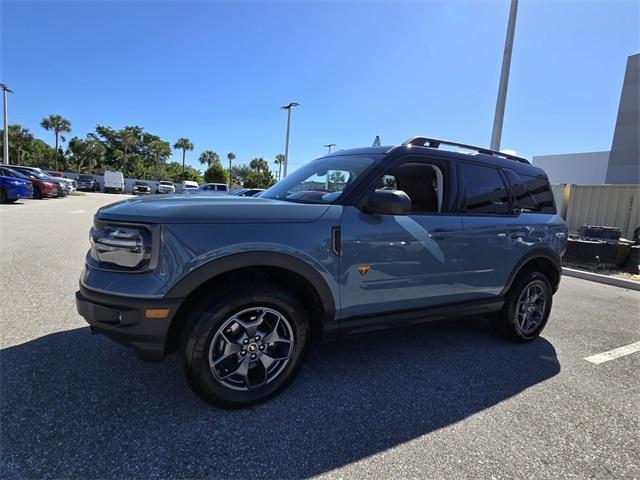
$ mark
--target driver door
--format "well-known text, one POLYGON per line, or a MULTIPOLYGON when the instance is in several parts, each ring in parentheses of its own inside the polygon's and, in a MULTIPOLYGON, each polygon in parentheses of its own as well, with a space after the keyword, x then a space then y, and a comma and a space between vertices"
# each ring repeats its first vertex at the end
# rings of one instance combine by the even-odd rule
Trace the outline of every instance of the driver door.
POLYGON ((340 293, 343 318, 373 315, 388 312, 395 312, 426 308, 455 301, 458 292, 457 285, 460 269, 460 238, 463 230, 461 217, 452 212, 449 206, 454 180, 449 162, 445 160, 429 160, 412 158, 395 166, 371 186, 371 191, 375 188, 403 190, 413 202, 410 215, 385 215, 365 213, 355 206, 345 206, 341 220, 341 277, 340 293))

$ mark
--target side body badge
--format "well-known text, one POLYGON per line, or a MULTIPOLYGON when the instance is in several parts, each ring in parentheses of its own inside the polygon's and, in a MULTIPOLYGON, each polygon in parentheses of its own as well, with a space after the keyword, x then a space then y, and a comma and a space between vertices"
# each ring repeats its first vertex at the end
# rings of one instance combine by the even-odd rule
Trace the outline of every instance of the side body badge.
POLYGON ((358 268, 357 269, 362 277, 366 276, 370 269, 370 266, 368 265, 360 265, 356 267, 358 268))

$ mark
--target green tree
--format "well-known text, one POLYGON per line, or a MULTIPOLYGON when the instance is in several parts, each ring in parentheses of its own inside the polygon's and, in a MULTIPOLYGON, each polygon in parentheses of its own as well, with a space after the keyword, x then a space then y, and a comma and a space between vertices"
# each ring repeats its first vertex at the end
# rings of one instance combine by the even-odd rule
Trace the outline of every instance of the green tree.
POLYGON ((174 149, 182 149, 182 168, 183 174, 185 169, 185 156, 187 150, 192 151, 194 147, 193 143, 187 138, 181 137, 183 138, 179 138, 173 146, 174 149))
POLYGON ((251 172, 251 169, 246 165, 236 165, 231 168, 230 173, 230 181, 231 185, 243 186, 246 179, 251 172))
POLYGON ((219 161, 213 163, 204 173, 204 179, 206 183, 228 183, 228 175, 226 170, 219 161))
POLYGON ((205 165, 208 167, 212 166, 213 164, 217 162, 219 163, 220 161, 217 153, 211 150, 207 150, 203 152, 202 152, 199 158, 199 160, 200 164, 205 165))
POLYGON ((72 155, 70 159, 75 166, 75 170, 79 173, 83 173, 85 172, 92 173, 94 166, 100 166, 104 157, 106 149, 101 143, 94 139, 89 138, 85 139, 74 137, 69 142, 69 150, 72 155))
POLYGON ((275 156, 274 164, 278 165, 277 181, 279 181, 281 178, 282 166, 284 162, 285 158, 285 156, 281 153, 280 153, 275 156))
POLYGON ((149 146, 149 152, 152 156, 155 162, 156 180, 160 180, 160 168, 161 162, 164 162, 171 154, 171 148, 169 143, 161 140, 153 140, 149 146))
MULTIPOLYGON (((19 125, 8 125, 9 155, 9 159, 13 158, 16 163, 21 164, 23 153, 27 151, 34 139, 34 138, 28 129, 24 128, 19 125)), ((2 132, 2 138, 4 138, 4 132, 2 132)))
POLYGON ((260 157, 252 159, 249 165, 250 170, 251 170, 244 180, 244 187, 249 188, 267 188, 274 184, 276 181, 270 169, 267 161, 260 157))
POLYGON ((267 161, 260 157, 261 158, 256 158, 252 159, 249 165, 251 169, 257 172, 266 173, 271 173, 269 167, 269 165, 267 161))
POLYGON ((135 145, 140 141, 140 137, 141 129, 134 127, 125 127, 118 132, 118 136, 120 137, 120 142, 122 147, 123 155, 122 172, 124 176, 126 176, 127 156, 130 148, 135 145))
POLYGON ((255 170, 252 170, 247 176, 244 181, 244 187, 249 188, 268 188, 276 183, 275 179, 270 172, 267 173, 255 170))
POLYGON ((54 156, 55 168, 57 171, 58 167, 58 160, 59 152, 58 154, 59 142, 60 134, 64 132, 71 132, 71 123, 66 119, 59 115, 52 114, 43 119, 40 124, 42 128, 48 131, 53 130, 55 137, 55 146, 54 150, 55 152, 54 156))
POLYGON ((183 172, 181 163, 177 162, 169 162, 164 166, 163 173, 163 179, 178 183, 185 180, 195 181, 202 184, 202 177, 199 171, 188 164, 183 172))

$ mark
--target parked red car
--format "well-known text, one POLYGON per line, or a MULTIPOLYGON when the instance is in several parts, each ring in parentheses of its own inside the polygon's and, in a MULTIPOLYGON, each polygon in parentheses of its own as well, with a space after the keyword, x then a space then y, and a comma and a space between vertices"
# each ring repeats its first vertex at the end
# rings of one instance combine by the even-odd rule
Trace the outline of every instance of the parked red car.
POLYGON ((35 176, 28 176, 22 173, 7 167, 0 166, 0 175, 9 177, 13 177, 28 180, 33 184, 33 198, 36 199, 57 197, 59 195, 57 183, 46 181, 35 176))

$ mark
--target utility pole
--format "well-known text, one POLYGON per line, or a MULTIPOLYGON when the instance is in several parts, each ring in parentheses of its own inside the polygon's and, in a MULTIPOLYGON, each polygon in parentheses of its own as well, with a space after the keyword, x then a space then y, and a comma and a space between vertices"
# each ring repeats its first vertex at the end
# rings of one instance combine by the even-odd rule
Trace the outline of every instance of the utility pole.
POLYGON ((511 58, 515 28, 518 0, 511 0, 511 3, 504 50, 501 74, 495 112, 490 149, 498 151, 500 148, 502 131, 504 116, 507 90, 509 78, 511 58))
POLYGON ((331 152, 332 147, 334 147, 337 145, 334 143, 330 143, 332 144, 327 144, 323 146, 327 148, 328 148, 328 154, 332 153, 331 152))
POLYGON ((4 164, 9 164, 9 151, 8 128, 8 112, 7 93, 13 93, 13 91, 8 88, 6 84, 0 84, 0 88, 2 89, 3 93, 4 129, 4 135, 3 144, 4 142, 3 160, 4 164))
POLYGON ((296 102, 290 102, 289 104, 281 107, 282 110, 287 110, 287 125, 286 132, 285 151, 284 168, 283 177, 286 177, 287 173, 288 161, 288 155, 289 139, 290 129, 291 109, 300 105, 296 102))

